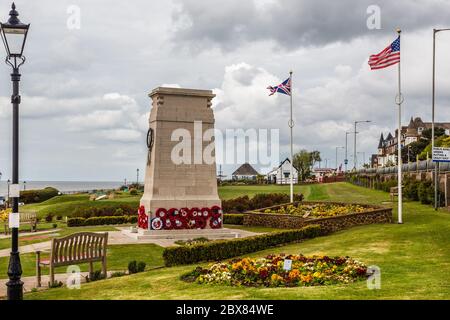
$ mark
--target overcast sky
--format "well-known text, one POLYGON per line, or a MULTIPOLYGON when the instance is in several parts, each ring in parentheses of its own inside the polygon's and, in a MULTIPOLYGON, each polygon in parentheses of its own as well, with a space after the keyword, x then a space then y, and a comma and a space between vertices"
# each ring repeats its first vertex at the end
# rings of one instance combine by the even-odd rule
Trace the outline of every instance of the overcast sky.
MULTIPOLYGON (((450 1, 426 0, 369 1, 229 0, 118 1, 110 0, 31 1, 17 0, 16 4, 22 21, 32 23, 25 51, 27 62, 21 69, 22 81, 20 172, 20 180, 121 180, 134 178, 136 168, 144 169, 146 158, 145 136, 151 100, 147 96, 151 89, 164 84, 199 89, 213 89, 217 95, 214 105, 217 128, 280 128, 280 159, 288 155, 289 138, 287 124, 289 113, 289 97, 281 95, 268 96, 267 86, 277 84, 288 77, 289 69, 294 71, 294 149, 319 150, 330 166, 334 165, 335 147, 345 145, 345 131, 352 131, 353 121, 369 119, 373 122, 359 127, 358 149, 368 156, 376 151, 380 133, 394 131, 397 121, 397 109, 395 103, 397 67, 370 72, 367 62, 368 56, 382 50, 396 38, 395 27, 402 27, 402 82, 405 99, 402 118, 405 125, 411 116, 419 116, 430 122, 431 112, 432 27, 450 27, 450 1), (377 5, 381 10, 381 29, 369 29, 366 23, 371 14, 366 13, 369 5, 377 5), (80 9, 80 29, 69 29, 66 22, 73 17, 67 10, 73 4, 80 9)), ((437 35, 437 81, 436 120, 450 122, 450 32, 437 35)), ((5 178, 10 177, 11 161, 11 117, 9 68, 4 64, 0 69, 0 170, 5 178)), ((6 20, 11 2, 0 0, 0 20, 6 20)), ((224 166, 228 175, 237 165, 224 166)), ((353 137, 349 141, 349 157, 353 150, 353 137)), ((343 150, 338 151, 342 163, 343 150)))

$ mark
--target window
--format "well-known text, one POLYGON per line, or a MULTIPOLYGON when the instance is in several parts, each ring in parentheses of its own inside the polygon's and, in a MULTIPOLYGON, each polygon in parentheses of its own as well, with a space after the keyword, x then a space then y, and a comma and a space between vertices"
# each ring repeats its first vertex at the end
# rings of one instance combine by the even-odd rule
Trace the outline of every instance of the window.
POLYGON ((289 178, 290 175, 289 172, 284 172, 284 176, 285 178, 289 178))

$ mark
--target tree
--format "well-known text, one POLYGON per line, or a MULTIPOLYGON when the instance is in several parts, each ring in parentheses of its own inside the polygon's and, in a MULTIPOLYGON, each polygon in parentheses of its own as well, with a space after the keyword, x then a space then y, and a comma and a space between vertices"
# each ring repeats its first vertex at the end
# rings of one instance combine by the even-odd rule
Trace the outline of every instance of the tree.
POLYGON ((299 180, 303 181, 311 175, 311 172, 312 168, 317 161, 321 161, 320 155, 319 151, 308 152, 308 151, 304 149, 297 153, 293 156, 293 164, 295 168, 299 171, 299 180))
POLYGON ((312 168, 317 162, 321 162, 322 160, 320 154, 320 152, 318 151, 312 151, 310 154, 312 163, 311 166, 312 168))

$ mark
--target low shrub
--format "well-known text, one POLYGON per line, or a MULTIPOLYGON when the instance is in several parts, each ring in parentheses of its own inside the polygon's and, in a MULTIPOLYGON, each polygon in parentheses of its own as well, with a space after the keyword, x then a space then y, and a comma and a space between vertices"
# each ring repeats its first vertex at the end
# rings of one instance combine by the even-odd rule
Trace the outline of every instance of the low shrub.
POLYGON ((60 192, 56 189, 51 187, 47 187, 43 189, 31 190, 25 190, 20 192, 20 199, 19 201, 24 203, 26 204, 35 203, 39 203, 45 201, 58 195, 59 193, 60 192))
POLYGON ((239 225, 243 225, 243 219, 244 215, 242 214, 224 214, 223 217, 223 223, 226 224, 239 225))
POLYGON ((73 218, 69 218, 67 222, 67 226, 70 227, 86 226, 103 225, 125 224, 130 223, 137 223, 137 216, 106 216, 104 217, 99 217, 83 218, 79 217, 73 218))
POLYGON ((170 247, 163 250, 163 258, 166 266, 182 265, 195 263, 203 261, 215 261, 230 258, 284 244, 299 241, 304 239, 313 238, 325 234, 322 228, 318 225, 312 225, 299 229, 276 232, 244 238, 228 240, 222 240, 189 246, 170 247))
POLYGON ((53 223, 52 227, 55 229, 58 227, 57 223, 53 223))
POLYGON ((138 194, 138 191, 136 189, 132 189, 129 191, 130 195, 133 195, 134 196, 138 194))
POLYGON ((78 208, 73 211, 72 217, 79 217, 86 218, 95 217, 110 216, 137 215, 137 206, 130 204, 121 204, 119 205, 115 204, 110 205, 96 206, 82 207, 78 208))
POLYGON ((135 260, 132 261, 130 261, 128 265, 128 270, 129 274, 133 274, 145 271, 146 263, 142 261, 138 262, 135 260))
POLYGON ((61 221, 63 217, 61 216, 63 215, 57 215, 56 218, 57 221, 61 221))
POLYGON ((45 221, 47 222, 51 222, 53 221, 53 217, 54 217, 52 213, 48 213, 45 217, 45 221))
MULTIPOLYGON (((265 194, 257 194, 251 199, 246 195, 244 196, 222 201, 222 208, 225 213, 241 213, 246 211, 258 209, 273 206, 290 202, 290 198, 288 194, 280 193, 269 193, 265 194)), ((303 198, 303 194, 294 194, 294 201, 302 201, 304 197, 303 198)))
POLYGON ((101 280, 105 278, 101 270, 96 270, 87 276, 86 277, 86 282, 91 282, 101 280))
POLYGON ((112 278, 121 277, 126 275, 126 273, 121 271, 118 271, 111 273, 110 277, 112 278))

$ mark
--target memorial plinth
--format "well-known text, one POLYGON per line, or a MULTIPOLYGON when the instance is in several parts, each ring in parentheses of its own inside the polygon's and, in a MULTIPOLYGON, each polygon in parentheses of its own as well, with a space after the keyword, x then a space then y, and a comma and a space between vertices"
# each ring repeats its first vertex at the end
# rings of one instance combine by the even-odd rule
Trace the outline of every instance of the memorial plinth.
POLYGON ((214 129, 214 116, 210 101, 215 97, 211 90, 201 90, 157 87, 148 95, 152 100, 152 107, 149 119, 149 130, 147 140, 148 150, 144 192, 140 202, 139 217, 139 226, 144 229, 146 224, 152 229, 189 229, 220 228, 222 224, 221 202, 218 196, 216 172, 216 165, 214 155, 214 139, 204 139, 203 135, 208 130, 214 129), (204 151, 212 150, 211 157, 203 158, 204 151))

